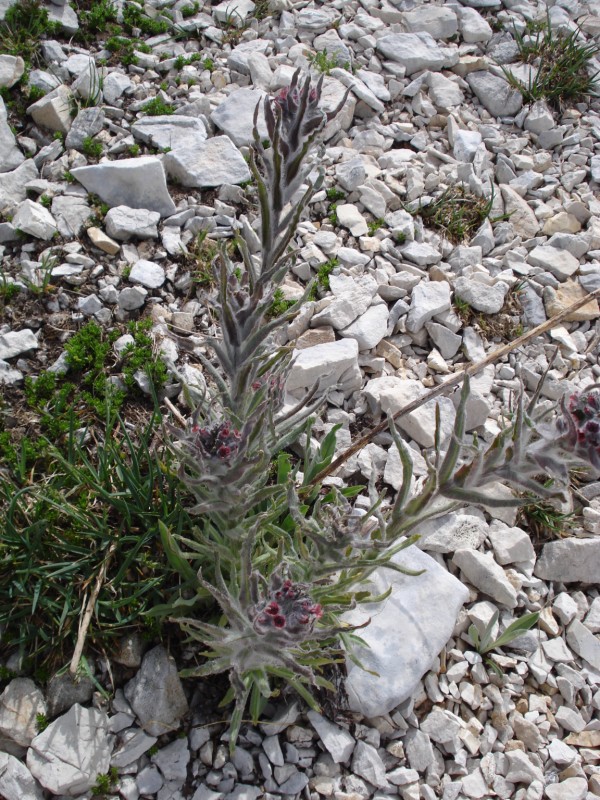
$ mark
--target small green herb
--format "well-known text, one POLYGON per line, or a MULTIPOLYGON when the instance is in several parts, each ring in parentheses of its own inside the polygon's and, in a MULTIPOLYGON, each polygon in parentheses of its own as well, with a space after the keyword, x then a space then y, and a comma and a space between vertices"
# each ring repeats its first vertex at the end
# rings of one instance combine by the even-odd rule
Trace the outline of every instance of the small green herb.
POLYGON ((92 158, 98 158, 102 155, 103 149, 102 143, 96 140, 89 136, 86 136, 83 140, 82 146, 82 150, 85 155, 92 158))
POLYGON ((149 116, 154 116, 171 115, 175 113, 174 107, 168 104, 161 98, 157 96, 145 104, 141 109, 149 116))

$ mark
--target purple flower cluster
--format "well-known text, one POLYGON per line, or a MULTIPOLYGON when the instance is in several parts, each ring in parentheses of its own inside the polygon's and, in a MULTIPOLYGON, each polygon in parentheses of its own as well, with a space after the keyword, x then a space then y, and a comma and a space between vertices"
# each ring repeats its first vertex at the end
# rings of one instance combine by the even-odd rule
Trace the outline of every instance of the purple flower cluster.
POLYGON ((304 585, 294 584, 288 578, 282 582, 274 576, 271 589, 268 596, 253 609, 254 627, 261 635, 273 630, 282 631, 295 638, 301 639, 311 632, 315 621, 321 617, 323 613, 321 605, 314 603, 306 593, 304 585))
POLYGON ((595 385, 585 390, 571 395, 566 403, 563 403, 563 415, 557 422, 558 429, 562 436, 562 441, 578 456, 590 462, 596 469, 600 469, 600 385, 595 385))
POLYGON ((192 433, 195 434, 194 445, 207 455, 212 457, 216 457, 222 460, 226 460, 237 453, 241 440, 241 433, 228 422, 225 421, 211 426, 203 427, 197 424, 192 425, 192 433))

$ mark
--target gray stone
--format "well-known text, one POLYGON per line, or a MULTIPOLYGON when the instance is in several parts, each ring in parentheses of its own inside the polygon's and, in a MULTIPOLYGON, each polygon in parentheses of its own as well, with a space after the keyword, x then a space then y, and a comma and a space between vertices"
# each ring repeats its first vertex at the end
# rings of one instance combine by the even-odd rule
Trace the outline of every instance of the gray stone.
POLYGON ((66 711, 77 703, 81 704, 89 702, 92 697, 94 689, 94 685, 90 678, 86 676, 78 678, 73 678, 69 671, 62 674, 53 676, 50 680, 47 691, 48 716, 53 717, 66 711))
POLYGON ((161 161, 155 156, 140 157, 109 162, 83 167, 77 167, 71 170, 72 174, 89 192, 97 195, 112 208, 125 205, 131 209, 143 209, 159 213, 161 217, 169 216, 175 212, 175 206, 167 190, 165 175, 161 161))
POLYGON ((366 742, 358 740, 354 749, 352 761, 352 772, 362 777, 370 783, 378 788, 384 789, 388 788, 385 766, 376 748, 366 742))
POLYGON ((579 269, 579 259, 567 251, 550 245, 538 245, 530 251, 527 257, 528 262, 535 266, 539 266, 548 271, 560 281, 565 281, 579 269))
POLYGON ((147 290, 142 287, 137 286, 135 287, 127 287, 119 292, 118 301, 118 307, 123 310, 129 311, 136 310, 144 305, 148 294, 147 290))
POLYGON ((12 131, 8 123, 6 107, 3 99, 0 96, 0 172, 8 172, 12 171, 22 164, 25 160, 25 156, 17 145, 15 136, 12 131))
POLYGON ((418 7, 411 11, 404 12, 402 15, 402 22, 407 31, 414 33, 425 32, 435 39, 447 39, 456 35, 458 28, 457 16, 454 10, 445 7, 432 5, 418 7))
POLYGON ((321 344, 298 351, 287 379, 286 388, 290 393, 303 393, 318 382, 320 392, 339 384, 341 389, 345 394, 349 394, 361 386, 361 374, 358 364, 358 343, 353 339, 343 339, 335 342, 321 344))
POLYGON ((137 774, 136 779, 137 788, 142 795, 154 795, 161 789, 164 783, 164 779, 156 766, 146 766, 137 774))
POLYGON ((188 746, 187 738, 178 738, 158 751, 152 758, 153 763, 157 765, 166 780, 184 783, 187 777, 187 769, 190 759, 190 752, 188 746))
POLYGON ((359 624, 369 619, 371 623, 358 634, 367 644, 368 648, 356 647, 355 654, 363 665, 375 675, 365 671, 347 659, 348 676, 345 685, 351 709, 370 717, 386 714, 413 694, 421 678, 429 669, 452 633, 459 610, 468 597, 467 588, 429 556, 416 548, 412 547, 391 557, 394 562, 414 571, 424 570, 417 576, 410 576, 381 568, 376 570, 369 578, 374 595, 385 592, 390 585, 394 588, 389 598, 379 603, 363 604, 343 615, 343 620, 351 624, 359 624), (433 596, 437 599, 435 604, 430 603, 433 596))
POLYGON ((174 114, 166 116, 145 117, 132 124, 131 131, 134 137, 155 148, 164 149, 168 148, 172 151, 183 149, 194 149, 200 146, 207 138, 207 131, 201 120, 186 116, 174 114))
POLYGON ((510 215, 510 222, 516 233, 526 239, 536 236, 540 229, 540 224, 531 208, 523 198, 511 187, 506 185, 502 185, 501 190, 504 203, 504 210, 505 214, 510 215))
POLYGON ((13 171, 4 173, 0 173, 0 211, 7 213, 12 212, 27 196, 25 187, 27 183, 38 178, 39 174, 37 167, 32 159, 28 159, 13 171))
POLYGON ((462 548, 478 549, 486 539, 488 531, 487 525, 480 517, 460 512, 453 512, 430 521, 425 521, 419 528, 420 539, 417 545, 425 551, 443 553, 450 553, 462 548))
POLYGON ((87 137, 93 137, 101 131, 104 125, 105 116, 102 107, 87 107, 80 110, 75 118, 67 135, 65 141, 65 147, 68 149, 75 149, 83 152, 84 142, 87 137))
POLYGON ((27 112, 39 126, 46 128, 52 131, 57 131, 66 135, 68 133, 72 123, 71 110, 71 105, 73 96, 71 90, 64 85, 60 85, 39 100, 28 107, 27 112))
POLYGON ((535 552, 529 535, 523 530, 517 527, 509 527, 500 521, 496 520, 491 524, 490 535, 490 539, 494 552, 495 558, 498 564, 503 565, 522 562, 531 562, 535 560, 535 552))
POLYGON ((355 190, 364 183, 366 174, 362 156, 358 156, 343 162, 336 165, 335 170, 335 180, 345 191, 350 192, 355 190))
POLYGON ((315 711, 309 711, 307 715, 311 723, 317 732, 322 743, 325 748, 329 753, 335 763, 346 763, 352 754, 355 746, 355 739, 349 732, 330 721, 315 711))
POLYGON ((474 280, 460 275, 454 282, 454 287, 455 295, 457 296, 476 310, 486 314, 494 314, 500 311, 504 304, 505 298, 509 288, 508 284, 500 281, 492 285, 474 280))
POLYGON ((442 745, 450 745, 456 741, 459 733, 463 727, 462 720, 457 716, 448 710, 439 708, 434 708, 421 723, 421 730, 428 734, 431 740, 442 745))
POLYGON ((0 87, 5 87, 10 88, 18 82, 24 73, 25 67, 24 61, 20 56, 6 55, 0 55, 0 87))
POLYGON ((77 306, 79 310, 87 316, 91 316, 97 313, 103 309, 103 304, 99 297, 95 293, 87 296, 78 298, 77 306))
POLYGON ((407 331, 415 333, 421 330, 426 323, 438 314, 451 308, 450 285, 444 281, 422 281, 413 288, 411 299, 411 304, 406 323, 407 331))
POLYGON ((600 640, 578 620, 574 619, 570 624, 567 630, 567 643, 574 652, 586 661, 596 670, 600 670, 600 640))
POLYGON ((427 266, 438 263, 442 260, 442 255, 437 249, 426 243, 412 241, 402 247, 401 250, 402 257, 419 266, 427 266))
POLYGON ((174 661, 162 646, 157 646, 145 654, 139 673, 125 686, 125 695, 144 729, 151 735, 160 735, 180 728, 181 718, 188 712, 188 706, 174 661))
POLYGON ((372 306, 363 314, 347 327, 339 332, 342 337, 348 337, 356 340, 360 351, 369 350, 373 348, 385 337, 387 332, 389 311, 386 303, 381 303, 372 306))
MULTIPOLYGON (((264 91, 250 87, 243 87, 231 93, 215 110, 210 117, 212 121, 237 147, 253 144, 253 120, 256 107, 266 95, 264 91)), ((259 134, 263 139, 268 134, 264 120, 264 112, 260 109, 258 119, 259 134)))
POLYGON ((493 117, 507 117, 514 116, 520 111, 523 101, 521 93, 511 87, 504 78, 483 70, 469 73, 466 77, 466 81, 481 103, 493 117))
POLYGON ((462 38, 465 43, 482 43, 486 42, 492 37, 493 33, 492 29, 489 24, 475 9, 467 8, 458 9, 459 21, 459 26, 462 38))
POLYGON ((424 772, 434 761, 434 753, 429 734, 419 729, 410 728, 403 740, 407 758, 411 768, 420 772, 424 772))
POLYGON ((459 129, 454 132, 453 137, 453 155, 459 161, 468 163, 472 162, 478 149, 482 143, 482 135, 477 131, 465 130, 459 129))
POLYGON ((164 166, 168 174, 173 178, 177 179, 182 186, 199 188, 242 183, 250 179, 251 175, 249 168, 239 151, 228 136, 217 136, 209 139, 201 146, 192 151, 179 151, 167 153, 164 158, 164 166))
POLYGON ((32 330, 28 329, 23 329, 19 331, 10 331, 4 334, 0 334, 0 359, 7 360, 27 352, 33 349, 37 349, 39 345, 36 337, 32 330))
POLYGON ((76 704, 65 714, 57 719, 33 739, 27 754, 27 765, 33 776, 47 789, 56 794, 78 795, 88 791, 96 783, 97 775, 108 772, 112 743, 108 733, 108 719, 105 713, 97 709, 88 709, 76 704))
POLYGON ((539 134, 545 131, 551 130, 555 125, 554 117, 551 110, 545 101, 540 100, 533 103, 524 121, 524 128, 536 134, 539 134))
POLYGON ((130 272, 128 280, 133 283, 138 283, 147 288, 152 289, 156 289, 163 285, 166 277, 164 269, 159 265, 153 262, 141 259, 135 263, 130 272))
POLYGON ((111 766, 119 768, 128 766, 137 760, 152 747, 156 744, 157 739, 156 736, 151 736, 137 728, 133 728, 124 732, 120 738, 120 745, 113 753, 111 759, 111 766))
POLYGON ((102 90, 106 102, 112 104, 124 94, 129 94, 134 90, 134 85, 130 77, 116 70, 108 73, 104 79, 102 90))
POLYGON ((55 220, 51 213, 43 206, 30 200, 25 200, 20 203, 14 216, 12 222, 15 229, 40 239, 46 240, 50 240, 57 231, 57 225, 55 220))
POLYGON ((121 205, 109 210, 105 218, 106 231, 110 237, 119 241, 127 241, 133 238, 158 238, 157 226, 161 215, 158 211, 151 211, 141 208, 133 208, 121 205))
POLYGON ((5 361, 0 359, 0 384, 9 385, 15 385, 24 379, 23 373, 18 370, 14 369, 5 361))
POLYGON ((0 751, 0 795, 6 800, 44 800, 44 794, 42 789, 33 777, 25 765, 17 758, 7 753, 0 751))
POLYGON ((458 62, 458 50, 447 47, 440 47, 431 35, 424 32, 418 33, 391 33, 381 36, 376 42, 376 48, 384 57, 401 63, 405 68, 408 75, 424 70, 438 71, 444 68, 449 68, 458 62))
MULTIPOLYGON (((436 399, 430 400, 408 414, 404 414, 396 421, 396 425, 418 443, 424 447, 432 447, 434 443, 436 405, 440 406, 441 426, 441 441, 444 442, 452 433, 455 417, 455 410, 451 399, 445 397, 441 397, 436 399)), ((423 395, 427 391, 421 382, 413 380, 398 379, 393 385, 384 385, 379 394, 379 401, 382 412, 393 415, 402 408, 423 395)), ((372 387, 377 379, 368 382, 366 388, 372 387)))
POLYGON ((51 207, 52 215, 55 218, 59 234, 67 239, 73 239, 77 237, 82 233, 85 224, 91 216, 91 209, 85 199, 76 196, 62 195, 58 195, 53 198, 51 207))
POLYGON ((567 583, 578 582, 598 585, 600 581, 600 539, 586 539, 568 538, 546 543, 543 548, 534 570, 534 574, 541 579, 567 583))
POLYGON ((552 784, 547 784, 544 790, 548 800, 584 800, 588 794, 588 786, 586 778, 582 777, 570 777, 558 783, 552 784))
POLYGON ((15 678, 9 682, 0 696, 0 734, 8 737, 21 746, 27 747, 37 733, 37 724, 36 715, 41 714, 46 714, 46 704, 41 690, 29 678, 15 678))
POLYGON ((461 570, 465 577, 472 585, 483 593, 491 597, 498 602, 510 608, 515 608, 517 604, 517 592, 508 579, 503 569, 495 561, 491 553, 483 553, 470 549, 461 549, 456 551, 452 559, 454 564, 461 570))

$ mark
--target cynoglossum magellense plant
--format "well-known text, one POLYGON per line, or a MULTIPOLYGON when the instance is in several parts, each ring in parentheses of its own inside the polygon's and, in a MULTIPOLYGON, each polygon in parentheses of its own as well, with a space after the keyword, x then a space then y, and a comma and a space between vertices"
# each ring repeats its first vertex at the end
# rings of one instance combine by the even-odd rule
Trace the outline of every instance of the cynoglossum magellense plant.
POLYGON ((238 244, 243 260, 242 271, 223 253, 215 269, 219 284, 213 306, 221 323, 222 337, 205 340, 217 359, 202 358, 209 383, 185 431, 170 430, 171 446, 180 461, 180 476, 196 497, 200 524, 188 534, 175 536, 163 525, 161 531, 166 553, 185 581, 185 593, 159 612, 177 620, 190 637, 204 644, 206 662, 183 672, 187 676, 205 676, 227 671, 232 679, 229 699, 236 700, 229 739, 233 747, 247 702, 255 721, 271 692, 271 678, 283 678, 316 708, 309 686, 329 687, 321 668, 341 658, 341 645, 347 648, 360 639, 340 621, 340 613, 358 601, 372 599, 364 583, 379 565, 403 571, 401 566, 390 562, 391 555, 414 543, 420 522, 467 503, 505 504, 481 490, 496 480, 545 496, 563 487, 564 476, 547 447, 540 446, 534 400, 526 407, 522 392, 512 418, 490 447, 463 442, 469 381, 465 380, 452 436, 444 452, 438 423, 433 457, 424 485, 415 494, 409 450, 390 422, 403 468, 403 482, 391 505, 375 492, 375 474, 369 488, 370 509, 362 511, 348 502, 361 488, 338 491, 310 485, 313 479, 334 457, 335 427, 316 449, 311 448, 311 429, 306 420, 319 406, 312 393, 284 414, 284 388, 291 352, 270 346, 270 334, 289 319, 300 305, 282 317, 265 322, 274 292, 285 277, 291 255, 289 249, 301 212, 321 181, 310 184, 306 159, 311 144, 328 119, 318 108, 321 85, 300 84, 297 74, 289 90, 263 105, 271 147, 263 146, 255 123, 255 145, 250 161, 258 189, 262 220, 260 257, 254 260, 243 242, 238 244), (303 462, 294 463, 282 449, 295 441, 304 430, 307 443, 303 462), (198 614, 197 601, 208 597, 217 603, 223 616, 219 624, 206 619, 206 607, 198 614), (555 470, 555 486, 547 490, 536 478, 543 469, 555 470), (308 187, 298 200, 296 192, 304 180, 308 187), (291 596, 276 597, 284 585, 291 596))

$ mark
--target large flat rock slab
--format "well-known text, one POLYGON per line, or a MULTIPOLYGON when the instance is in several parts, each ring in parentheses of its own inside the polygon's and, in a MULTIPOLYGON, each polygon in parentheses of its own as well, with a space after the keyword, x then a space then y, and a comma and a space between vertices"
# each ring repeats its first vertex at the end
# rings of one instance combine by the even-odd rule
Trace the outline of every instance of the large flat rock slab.
POLYGON ((343 615, 343 621, 352 624, 360 624, 370 619, 370 624, 358 632, 369 648, 355 648, 355 654, 366 669, 362 669, 347 658, 348 675, 345 685, 351 709, 369 717, 379 716, 387 713, 412 695, 422 677, 429 669, 452 634, 459 610, 469 597, 467 588, 432 558, 414 546, 395 555, 391 561, 413 570, 425 570, 418 576, 405 575, 385 568, 377 569, 369 579, 373 594, 383 593, 392 585, 392 594, 381 603, 363 604, 343 615))

